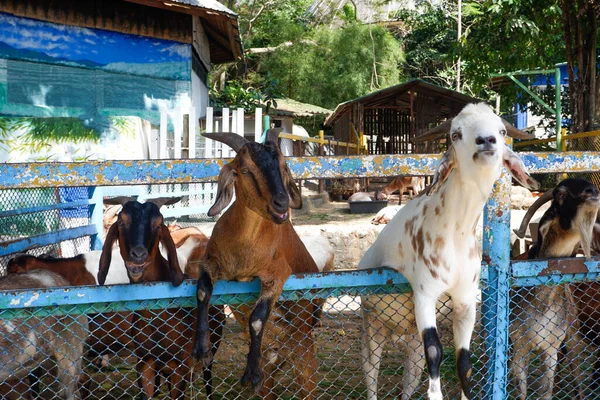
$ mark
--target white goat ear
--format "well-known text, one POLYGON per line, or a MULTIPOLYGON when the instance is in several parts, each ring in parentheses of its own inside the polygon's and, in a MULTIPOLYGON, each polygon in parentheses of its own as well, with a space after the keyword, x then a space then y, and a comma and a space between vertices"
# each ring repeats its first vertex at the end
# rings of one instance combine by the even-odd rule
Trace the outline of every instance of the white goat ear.
POLYGON ((436 170, 432 184, 426 189, 426 193, 428 196, 433 194, 437 192, 439 188, 448 178, 451 172, 457 165, 456 160, 456 155, 453 146, 450 146, 442 157, 438 166, 436 170))
POLYGON ((505 145, 503 156, 503 161, 504 165, 508 170, 513 177, 523 186, 531 190, 535 190, 539 189, 540 185, 537 181, 532 178, 527 171, 522 161, 509 147, 505 145))

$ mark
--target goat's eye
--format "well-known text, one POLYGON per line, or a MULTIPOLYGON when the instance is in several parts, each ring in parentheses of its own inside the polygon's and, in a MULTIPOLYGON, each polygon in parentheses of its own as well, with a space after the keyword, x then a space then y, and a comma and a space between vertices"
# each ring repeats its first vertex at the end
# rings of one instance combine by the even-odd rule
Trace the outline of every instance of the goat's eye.
POLYGON ((503 137, 506 136, 507 132, 507 131, 503 129, 499 131, 501 132, 500 133, 503 137))
POLYGON ((462 134, 459 132, 453 132, 451 136, 452 141, 454 141, 458 140, 462 138, 462 134))
POLYGON ((118 226, 122 226, 125 224, 120 220, 118 220, 117 223, 118 226))
POLYGON ((247 174, 249 172, 248 168, 242 168, 241 171, 242 174, 247 174))

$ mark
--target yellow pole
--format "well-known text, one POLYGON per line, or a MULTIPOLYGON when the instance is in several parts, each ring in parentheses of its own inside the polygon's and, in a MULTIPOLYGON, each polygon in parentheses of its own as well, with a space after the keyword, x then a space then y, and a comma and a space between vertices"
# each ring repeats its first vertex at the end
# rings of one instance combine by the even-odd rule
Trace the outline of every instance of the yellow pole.
POLYGON ((561 138, 562 136, 561 145, 561 151, 563 151, 563 152, 567 150, 566 141, 566 130, 567 129, 563 128, 561 130, 561 138))

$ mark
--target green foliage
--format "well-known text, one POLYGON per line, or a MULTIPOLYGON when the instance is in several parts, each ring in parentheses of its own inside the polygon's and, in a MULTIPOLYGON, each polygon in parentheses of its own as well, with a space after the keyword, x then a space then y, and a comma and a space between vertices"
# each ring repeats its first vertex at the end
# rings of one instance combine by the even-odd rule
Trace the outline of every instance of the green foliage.
POLYGON ((303 41, 296 41, 290 46, 280 48, 264 59, 259 71, 263 73, 268 71, 280 81, 280 88, 284 95, 299 101, 317 105, 328 108, 333 108, 340 103, 361 96, 378 89, 399 83, 400 76, 398 66, 404 57, 399 44, 388 31, 381 27, 370 25, 348 24, 341 28, 334 29, 318 28, 303 41))
POLYGON ((564 61, 564 44, 559 5, 556 0, 485 0, 478 5, 483 12, 468 17, 464 22, 467 27, 460 48, 460 53, 464 60, 464 75, 469 77, 475 89, 480 89, 486 84, 491 73, 506 72, 539 68, 548 68, 559 62, 564 61))
POLYGON ((448 17, 447 12, 442 8, 434 7, 427 3, 420 11, 410 10, 400 10, 392 18, 402 21, 407 29, 400 32, 396 35, 398 40, 402 43, 405 53, 406 61, 403 65, 404 74, 409 77, 418 78, 440 85, 447 86, 452 86, 456 75, 454 68, 454 49, 457 39, 456 24, 454 20, 448 17))
POLYGON ((228 81, 223 89, 219 91, 211 89, 210 94, 211 106, 216 107, 241 107, 248 111, 253 111, 254 108, 266 106, 266 112, 268 113, 270 107, 277 106, 276 98, 281 96, 279 89, 278 80, 271 78, 270 73, 267 73, 262 85, 260 88, 252 87, 244 87, 243 81, 237 80, 228 81))
POLYGON ((239 14, 240 26, 245 48, 275 46, 281 43, 289 40, 293 40, 304 35, 311 27, 306 15, 306 11, 313 2, 309 0, 285 0, 266 2, 251 0, 243 0, 236 2, 235 11, 239 14))

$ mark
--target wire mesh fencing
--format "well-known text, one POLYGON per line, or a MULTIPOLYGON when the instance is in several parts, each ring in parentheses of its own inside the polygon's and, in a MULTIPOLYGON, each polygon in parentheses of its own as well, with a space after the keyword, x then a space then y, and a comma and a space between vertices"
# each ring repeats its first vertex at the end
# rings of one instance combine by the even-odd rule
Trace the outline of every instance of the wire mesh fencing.
MULTIPOLYGON (((74 361, 70 371, 73 385, 78 388, 83 398, 100 399, 117 399, 137 398, 142 391, 160 398, 182 395, 186 398, 207 398, 207 385, 213 399, 253 399, 253 389, 240 386, 239 380, 244 370, 248 348, 247 317, 256 298, 255 294, 214 296, 215 307, 211 307, 212 342, 217 345, 212 368, 212 381, 207 382, 207 376, 201 365, 195 363, 190 355, 194 334, 195 298, 133 301, 47 308, 43 307, 18 311, 4 310, 0 316, 5 325, 0 335, 8 335, 7 326, 14 327, 22 337, 21 353, 12 355, 11 362, 17 362, 36 348, 35 363, 24 363, 20 375, 4 381, 2 396, 9 398, 10 394, 39 393, 42 399, 59 398, 65 381, 60 381, 60 367, 48 360, 62 357, 61 348, 40 346, 48 332, 76 333, 70 340, 70 348, 83 341, 85 345, 80 368, 74 361), (38 327, 32 334, 31 326, 38 327)), ((391 294, 374 287, 357 287, 345 293, 330 289, 315 290, 311 292, 286 292, 284 298, 294 299, 279 302, 267 326, 263 346, 263 369, 265 376, 260 396, 288 399, 364 399, 367 395, 362 358, 364 329, 361 300, 378 298, 377 308, 396 320, 411 313, 412 302, 409 294, 391 294), (314 312, 322 307, 322 313, 314 312)), ((377 390, 378 398, 397 398, 404 389, 403 375, 411 367, 414 377, 414 398, 424 398, 426 390, 422 349, 413 327, 406 334, 390 335, 376 345, 382 349, 377 390)), ((458 381, 455 373, 451 321, 451 306, 446 302, 441 302, 439 327, 445 350, 442 377, 445 393, 452 398, 458 395, 458 381)), ((473 344, 475 394, 479 399, 484 375, 485 355, 482 326, 478 323, 473 344)), ((7 360, 0 368, 8 366, 7 360)))

